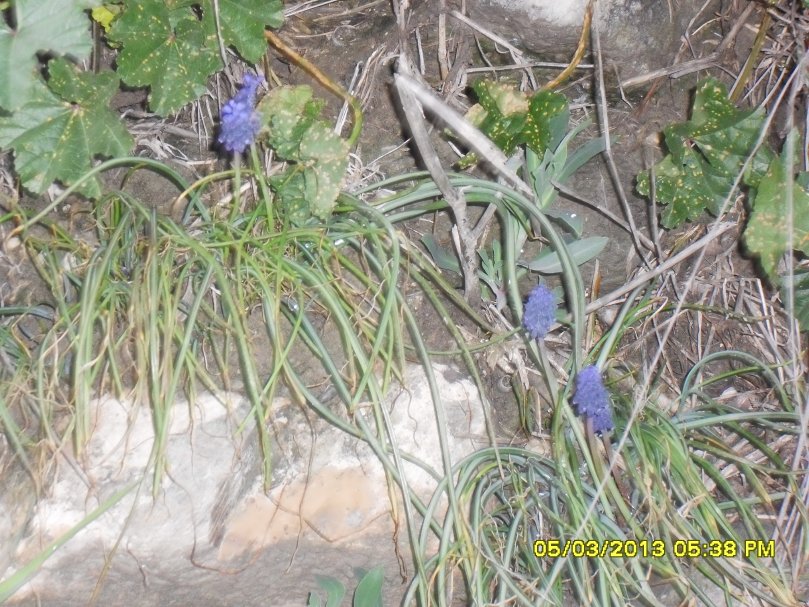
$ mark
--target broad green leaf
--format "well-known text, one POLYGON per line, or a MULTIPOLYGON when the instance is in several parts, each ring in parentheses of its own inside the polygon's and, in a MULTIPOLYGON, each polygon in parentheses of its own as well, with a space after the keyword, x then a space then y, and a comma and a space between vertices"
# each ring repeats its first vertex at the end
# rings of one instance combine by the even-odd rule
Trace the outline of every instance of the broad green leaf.
POLYGON ((565 228, 572 232, 575 237, 580 237, 583 232, 584 225, 582 216, 580 214, 573 212, 550 209, 546 209, 542 212, 547 216, 555 220, 564 225, 565 228))
MULTIPOLYGON (((578 266, 596 257, 604 248, 608 241, 607 237, 590 237, 573 241, 567 244, 567 250, 574 264, 578 266)), ((563 268, 558 253, 550 249, 547 249, 531 262, 517 261, 518 265, 529 268, 530 270, 545 274, 554 274, 562 272, 563 268)))
MULTIPOLYGON (((345 589, 342 583, 331 577, 317 575, 316 578, 319 585, 327 594, 325 607, 340 607, 345 595, 345 589)), ((322 604, 319 597, 310 592, 308 607, 318 607, 322 604)))
MULTIPOLYGON (((234 47, 244 59, 251 63, 257 63, 266 50, 267 44, 264 35, 264 26, 276 29, 283 25, 283 5, 281 0, 218 0, 220 32, 225 45, 234 47)), ((203 10, 212 12, 214 8, 213 0, 207 0, 203 5, 203 10)))
POLYGON ((751 202, 752 211, 744 235, 746 245, 750 251, 759 257, 762 269, 771 278, 776 278, 778 261, 788 250, 789 237, 787 221, 789 209, 789 195, 791 191, 792 248, 809 255, 809 192, 806 187, 807 174, 802 174, 787 189, 787 179, 792 180, 792 176, 788 174, 781 156, 772 161, 766 175, 762 178, 751 202))
MULTIPOLYGON (((441 269, 460 273, 461 271, 459 262, 456 256, 439 246, 434 237, 430 234, 425 234, 421 239, 422 244, 424 245, 436 265, 441 269)), ((484 252, 481 249, 481 254, 484 252)))
POLYGON ((113 23, 109 38, 123 47, 117 59, 118 72, 122 80, 131 86, 150 86, 149 107, 156 113, 167 116, 204 93, 208 77, 221 67, 212 11, 204 11, 201 20, 188 3, 178 1, 140 0, 127 5, 125 12, 113 23))
MULTIPOLYGON (((691 120, 685 123, 671 125, 664 130, 665 140, 669 153, 654 169, 657 202, 662 205, 662 225, 668 228, 675 227, 686 221, 699 217, 704 210, 718 214, 738 174, 757 141, 764 118, 762 111, 740 111, 728 100, 725 86, 713 79, 708 79, 698 86, 695 96, 691 120)), ((758 153, 763 157, 754 159, 746 181, 750 184, 757 180, 767 156, 766 149, 758 153)), ((637 191, 646 197, 650 196, 650 171, 638 175, 637 191)))
MULTIPOLYGON (((93 159, 98 156, 111 157, 127 155, 133 144, 132 138, 118 118, 108 107, 109 101, 118 88, 118 77, 112 72, 97 74, 78 71, 64 59, 53 59, 49 65, 51 91, 40 81, 35 84, 30 100, 12 116, 0 117, 0 147, 14 149, 15 168, 26 189, 37 194, 44 192, 54 180, 70 185, 91 168, 93 159)), ((83 184, 79 191, 91 197, 100 195, 100 186, 94 178, 83 184)))
POLYGON ((596 138, 590 139, 579 147, 568 157, 563 169, 556 179, 562 183, 566 181, 580 168, 596 156, 602 153, 606 148, 606 138, 602 136, 596 138))
POLYGON ((99 3, 88 0, 15 0, 11 5, 11 20, 16 28, 12 30, 0 17, 0 106, 11 112, 26 104, 31 98, 38 79, 38 53, 50 53, 58 55, 69 55, 78 60, 88 56, 92 48, 88 16, 82 11, 99 3))
POLYGON ((385 577, 382 566, 378 566, 364 574, 362 578, 358 584, 354 594, 353 607, 383 607, 381 588, 385 577))
POLYGON ((796 270, 792 276, 786 275, 782 276, 781 285, 781 293, 782 301, 786 303, 788 296, 787 290, 791 289, 794 303, 794 317, 797 320, 802 331, 809 331, 809 270, 804 269, 802 270, 796 270))

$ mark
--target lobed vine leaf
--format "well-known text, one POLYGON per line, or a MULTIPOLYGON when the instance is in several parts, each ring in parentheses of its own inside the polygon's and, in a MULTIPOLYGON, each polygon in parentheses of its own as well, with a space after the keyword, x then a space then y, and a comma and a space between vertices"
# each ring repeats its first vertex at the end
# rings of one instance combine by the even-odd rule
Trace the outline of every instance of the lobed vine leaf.
POLYGON ((760 181, 751 203, 752 210, 744 236, 746 245, 750 252, 758 256, 763 271, 772 279, 777 278, 777 265, 781 257, 787 252, 789 244, 788 224, 787 219, 791 216, 791 243, 793 249, 809 255, 809 173, 803 173, 788 187, 787 179, 794 179, 787 168, 784 155, 771 161, 768 171, 760 181), (789 206, 791 194, 791 211, 789 206))
POLYGON ((113 23, 109 33, 110 41, 122 45, 117 61, 118 73, 124 82, 135 87, 150 86, 149 105, 154 112, 163 115, 173 113, 189 102, 199 97, 205 90, 208 77, 221 67, 213 11, 205 9, 200 18, 189 2, 179 1, 142 0, 127 5, 126 10, 113 23))
MULTIPOLYGON (((671 125, 663 131, 669 154, 654 167, 656 201, 663 206, 661 222, 664 227, 671 228, 698 217, 706 210, 714 214, 718 214, 746 159, 756 144, 764 118, 763 111, 740 111, 729 101, 725 87, 715 79, 707 79, 698 86, 695 94, 691 120, 685 123, 671 125)), ((762 168, 768 161, 768 151, 763 149, 759 154, 763 157, 754 159, 751 172, 745 178, 746 183, 753 184, 760 178, 762 168)), ((650 170, 637 175, 637 189, 641 195, 650 196, 650 170)))
MULTIPOLYGON (((11 116, 0 117, 0 147, 14 149, 15 167, 25 188, 36 194, 42 193, 56 180, 68 185, 74 182, 91 168, 93 159, 98 156, 111 157, 128 155, 134 142, 119 118, 108 107, 110 99, 118 89, 119 78, 112 72, 97 74, 81 72, 64 59, 54 59, 48 64, 50 89, 40 80, 35 81, 29 100, 11 116)), ((84 182, 79 191, 90 197, 100 196, 100 185, 96 180, 84 182)))
MULTIPOLYGON (((219 16, 219 30, 225 45, 234 47, 244 59, 251 63, 257 63, 267 49, 264 33, 265 26, 277 29, 283 24, 283 5, 281 0, 219 0, 218 4, 219 16)), ((213 13, 214 7, 212 0, 207 0, 203 5, 203 10, 213 13)))
POLYGON ((84 11, 100 2, 89 0, 16 0, 11 3, 11 19, 16 29, 12 29, 0 17, 0 106, 10 111, 20 108, 33 98, 39 77, 37 71, 39 63, 37 53, 49 53, 57 55, 69 55, 77 59, 82 59, 89 55, 92 48, 92 41, 89 35, 89 21, 84 11))

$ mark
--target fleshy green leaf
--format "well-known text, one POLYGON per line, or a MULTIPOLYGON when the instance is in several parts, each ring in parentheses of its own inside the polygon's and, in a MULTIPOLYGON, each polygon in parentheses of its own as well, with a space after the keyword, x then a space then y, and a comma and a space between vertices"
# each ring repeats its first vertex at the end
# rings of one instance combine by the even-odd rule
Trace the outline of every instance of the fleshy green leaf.
MULTIPOLYGON (((53 59, 49 65, 51 91, 40 81, 36 82, 30 100, 12 116, 0 117, 0 147, 14 149, 15 168, 26 189, 37 194, 44 192, 54 180, 70 185, 91 168, 93 159, 98 156, 110 157, 127 155, 133 144, 131 137, 118 118, 108 107, 109 101, 118 88, 118 77, 112 72, 97 74, 79 72, 64 59, 53 59)), ((81 186, 80 191, 91 197, 99 196, 100 190, 98 182, 92 179, 81 186)))
POLYGON ((787 180, 793 177, 787 173, 783 157, 778 157, 771 162, 769 170, 762 179, 751 203, 752 210, 744 236, 745 242, 750 251, 759 257, 762 269, 771 278, 776 278, 777 263, 787 250, 789 238, 787 222, 789 195, 789 189, 792 195, 792 248, 809 255, 809 192, 805 186, 809 175, 803 173, 787 189, 787 180))
MULTIPOLYGON (((608 238, 599 236, 579 239, 571 242, 567 244, 567 250, 572 260, 575 265, 580 265, 596 257, 604 248, 608 242, 608 238)), ((518 265, 529 268, 530 270, 545 274, 554 274, 562 272, 563 268, 558 253, 550 249, 547 249, 532 261, 527 263, 522 261, 517 261, 518 265)))
MULTIPOLYGON (((345 595, 345 589, 342 583, 331 577, 317 575, 316 578, 320 587, 327 593, 325 607, 340 607, 345 595)), ((310 593, 308 607, 317 607, 322 605, 320 598, 312 593, 310 593)))
POLYGON ((12 30, 0 17, 0 106, 11 111, 23 106, 30 100, 39 77, 37 71, 38 63, 37 54, 46 52, 58 55, 69 55, 77 59, 85 58, 92 49, 92 41, 89 31, 90 22, 83 10, 99 3, 87 0, 15 0, 11 5, 12 21, 16 29, 12 30))
MULTIPOLYGON (((460 264, 456 255, 440 247, 432 234, 425 234, 421 239, 422 244, 424 245, 436 265, 441 269, 461 273, 460 264)), ((479 253, 482 255, 486 252, 482 249, 479 253)))
POLYGON ((383 607, 381 588, 384 580, 384 574, 382 566, 377 566, 363 575, 355 590, 353 603, 353 607, 383 607))
MULTIPOLYGON (((219 19, 220 31, 225 45, 234 47, 244 59, 251 63, 257 63, 267 48, 264 32, 264 27, 279 28, 283 23, 283 5, 281 0, 219 0, 219 19)), ((213 2, 209 0, 203 4, 205 11, 213 11, 213 2)))
POLYGON ((154 112, 163 115, 170 114, 201 95, 205 90, 208 77, 221 67, 212 10, 204 11, 200 19, 188 2, 149 0, 128 4, 126 10, 113 24, 109 35, 111 40, 123 46, 117 60, 118 74, 130 86, 150 86, 149 105, 154 112))
MULTIPOLYGON (((670 228, 699 217, 705 209, 714 214, 718 213, 747 157, 757 141, 764 118, 762 111, 740 111, 728 100, 725 86, 713 79, 708 79, 698 86, 695 96, 691 121, 664 128, 665 140, 669 153, 654 169, 657 202, 664 206, 661 220, 664 227, 670 228)), ((650 171, 638 175, 637 189, 643 196, 650 196, 650 171)), ((752 171, 748 173, 747 183, 757 180, 756 169, 760 170, 768 155, 766 149, 760 152, 762 159, 754 158, 752 171)))

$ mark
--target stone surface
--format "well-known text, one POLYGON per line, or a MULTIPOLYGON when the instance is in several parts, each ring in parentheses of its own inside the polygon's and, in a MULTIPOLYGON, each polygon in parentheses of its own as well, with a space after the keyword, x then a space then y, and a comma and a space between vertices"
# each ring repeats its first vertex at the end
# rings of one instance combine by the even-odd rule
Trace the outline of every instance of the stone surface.
MULTIPOLYGON (((690 21, 703 9, 704 0, 682 0, 675 2, 664 0, 604 0, 596 3, 597 18, 606 71, 615 68, 622 80, 672 64, 690 21)), ((587 5, 587 0, 468 0, 467 5, 470 17, 520 48, 562 61, 569 61, 579 40, 584 13, 587 5)), ((703 15, 711 15, 709 6, 703 10, 703 15)))
MULTIPOLYGON (((380 462, 368 446, 286 401, 278 400, 274 406, 275 468, 271 490, 264 494, 256 445, 249 432, 237 432, 249 409, 239 394, 200 395, 194 403, 178 402, 172 412, 166 454, 169 465, 153 500, 149 474, 139 490, 133 491, 52 555, 35 577, 15 595, 12 604, 85 605, 94 597, 102 605, 304 605, 309 591, 318 590, 316 575, 334 576, 353 590, 359 569, 384 566, 386 604, 392 604, 404 593, 396 550, 410 563, 404 541, 395 542, 388 489, 380 462)), ((71 466, 62 466, 45 498, 40 500, 26 534, 4 579, 77 523, 113 493, 144 476, 153 446, 151 416, 146 408, 112 398, 94 401, 95 428, 78 472, 71 466)), ((400 450, 416 457, 443 476, 433 402, 421 367, 407 368, 404 388, 394 388, 384 405, 400 450)), ((448 444, 454 461, 486 442, 481 402, 473 384, 446 366, 435 365, 436 378, 449 428, 448 444)), ((435 490, 435 480, 416 465, 404 464, 410 489, 426 499, 435 490)), ((361 405, 358 411, 373 428, 370 407, 361 405)))

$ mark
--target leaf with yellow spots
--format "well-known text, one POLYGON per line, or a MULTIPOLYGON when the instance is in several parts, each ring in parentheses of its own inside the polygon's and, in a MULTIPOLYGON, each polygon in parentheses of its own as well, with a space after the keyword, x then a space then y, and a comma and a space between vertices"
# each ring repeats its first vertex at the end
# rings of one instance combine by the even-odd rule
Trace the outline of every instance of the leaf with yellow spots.
MULTIPOLYGON (((0 147, 14 149, 15 167, 25 188, 36 194, 43 193, 55 180, 68 185, 73 183, 90 169, 94 158, 123 156, 129 153, 133 144, 131 137, 115 113, 108 108, 109 101, 118 89, 119 78, 112 72, 97 74, 79 71, 64 59, 53 59, 48 65, 50 91, 41 80, 36 81, 29 101, 11 116, 0 117, 0 147)), ((90 197, 100 196, 100 185, 94 178, 83 183, 79 191, 90 197)))
POLYGON ((188 2, 151 0, 141 0, 128 4, 123 14, 114 21, 108 36, 112 42, 123 45, 117 59, 118 74, 126 84, 137 87, 150 86, 149 105, 151 110, 162 115, 173 113, 205 92, 208 77, 221 68, 213 10, 205 10, 200 16, 188 2))
MULTIPOLYGON (((467 112, 466 118, 486 135, 507 155, 512 154, 518 146, 525 145, 541 156, 547 148, 554 149, 563 138, 568 125, 569 115, 568 105, 564 96, 550 91, 541 91, 529 96, 516 89, 513 85, 481 80, 472 85, 480 102, 467 112)), ((461 166, 471 166, 476 160, 472 153, 460 161, 461 166)))
POLYGON ((792 249, 809 255, 809 173, 800 173, 795 181, 789 174, 783 157, 777 157, 772 161, 768 170, 760 182, 751 203, 752 210, 744 236, 745 243, 749 251, 758 256, 762 270, 772 279, 777 278, 777 266, 780 259, 789 249, 790 241, 792 249), (791 184, 786 180, 792 180, 791 184))
POLYGON ((318 118, 323 105, 321 101, 314 99, 311 86, 278 86, 262 99, 257 108, 261 116, 262 126, 269 132, 269 143, 281 159, 294 163, 285 174, 272 178, 270 182, 277 194, 279 205, 287 219, 294 224, 301 224, 312 217, 325 220, 331 215, 347 167, 349 147, 346 141, 339 137, 327 123, 318 118))
MULTIPOLYGON (((676 227, 685 221, 696 219, 705 209, 715 215, 719 213, 744 163, 757 142, 764 118, 763 111, 741 111, 729 101, 724 85, 713 79, 708 79, 699 85, 695 94, 691 120, 685 123, 671 125, 664 130, 665 141, 669 154, 654 168, 656 201, 665 206, 662 210, 661 223, 666 228, 676 227)), ((745 176, 745 183, 754 186, 771 156, 764 147, 754 159, 751 168, 745 176)), ((638 175, 637 188, 641 195, 650 196, 650 171, 638 175)))

